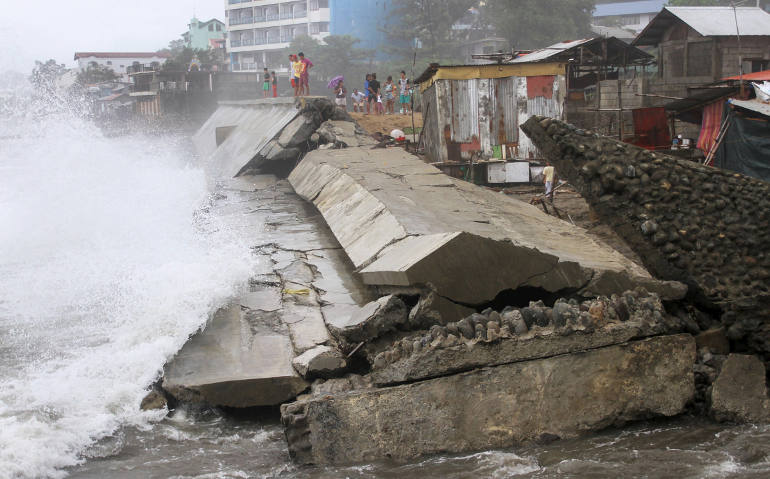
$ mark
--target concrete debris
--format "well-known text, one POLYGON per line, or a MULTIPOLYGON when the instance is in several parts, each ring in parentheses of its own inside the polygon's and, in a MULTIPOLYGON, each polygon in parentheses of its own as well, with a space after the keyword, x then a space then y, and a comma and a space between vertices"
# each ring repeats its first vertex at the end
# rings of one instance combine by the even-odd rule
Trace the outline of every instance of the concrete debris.
POLYGON ((512 447, 544 437, 570 438, 626 422, 659 415, 672 416, 681 413, 694 392, 692 367, 695 359, 695 344, 690 334, 660 337, 573 354, 482 369, 395 387, 364 390, 312 398, 281 406, 281 413, 292 458, 302 464, 341 464, 389 459, 403 461, 434 453, 454 453, 512 447))
POLYGON ((295 357, 292 363, 297 372, 306 379, 313 378, 325 378, 338 376, 344 371, 347 366, 346 360, 336 348, 332 348, 328 346, 317 346, 306 351, 299 356, 295 357))
POLYGON ((284 148, 293 147, 305 144, 309 141, 310 137, 320 125, 315 123, 313 115, 305 114, 301 114, 289 123, 281 132, 276 142, 284 148))
POLYGON ((318 142, 322 143, 333 144, 339 147, 349 147, 372 146, 378 143, 368 135, 355 123, 351 121, 341 121, 327 120, 315 131, 319 138, 318 142))
POLYGON ((433 325, 440 324, 445 324, 459 320, 473 313, 473 309, 457 304, 446 299, 429 290, 420 296, 418 303, 410 310, 408 323, 411 330, 426 329, 433 325))
POLYGON ((159 410, 164 409, 168 407, 168 403, 166 398, 162 391, 154 388, 143 398, 140 405, 140 409, 146 411, 155 410, 159 410))
POLYGON ((363 341, 369 341, 389 332, 394 331, 406 323, 408 315, 407 307, 402 300, 395 296, 389 295, 369 303, 349 317, 345 318, 329 318, 327 325, 334 336, 349 343, 355 343, 363 341))
POLYGON ((432 325, 429 330, 403 337, 375 357, 371 374, 373 382, 378 385, 388 385, 415 381, 485 367, 589 350, 650 336, 674 332, 678 329, 675 319, 668 317, 659 298, 640 289, 620 296, 604 297, 581 303, 558 300, 552 309, 536 303, 520 310, 506 309, 502 314, 492 311, 482 314, 473 314, 457 322, 449 322, 446 326, 432 325))
POLYGON ((712 387, 711 402, 711 414, 717 420, 744 423, 770 422, 770 400, 768 396, 765 377, 766 371, 763 363, 757 357, 748 355, 730 354, 724 363, 718 376, 712 387))

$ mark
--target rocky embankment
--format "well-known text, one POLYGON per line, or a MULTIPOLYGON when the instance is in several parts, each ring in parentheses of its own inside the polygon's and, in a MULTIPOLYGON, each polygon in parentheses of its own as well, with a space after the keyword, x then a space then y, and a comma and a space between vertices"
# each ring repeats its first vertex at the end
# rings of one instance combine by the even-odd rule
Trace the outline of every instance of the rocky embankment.
MULTIPOLYGON (((761 354, 766 362, 770 360, 770 247, 766 240, 770 232, 770 184, 742 175, 655 153, 582 130, 561 121, 534 116, 521 127, 555 165, 560 176, 567 179, 586 199, 597 214, 617 232, 642 259, 645 265, 656 277, 684 282, 690 287, 690 300, 705 310, 715 312, 733 345, 740 350, 761 354)), ((694 317, 702 329, 713 327, 706 314, 694 317)))

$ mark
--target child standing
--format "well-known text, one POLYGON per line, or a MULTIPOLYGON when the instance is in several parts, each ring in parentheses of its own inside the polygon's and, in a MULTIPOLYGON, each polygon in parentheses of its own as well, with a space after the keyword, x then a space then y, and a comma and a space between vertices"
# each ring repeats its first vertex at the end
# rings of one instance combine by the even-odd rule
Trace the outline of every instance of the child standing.
POLYGON ((395 89, 392 76, 388 76, 384 88, 385 114, 393 114, 394 112, 395 97, 394 93, 395 89))
POLYGON ((409 110, 411 102, 410 82, 406 75, 405 71, 400 71, 400 79, 398 80, 399 90, 399 98, 401 113, 405 115, 409 113, 409 110))
POLYGON ((274 98, 278 96, 278 90, 277 92, 278 85, 277 76, 275 71, 274 70, 271 74, 272 84, 272 88, 273 96, 274 98))
POLYGON ((267 98, 270 88, 271 82, 271 78, 269 72, 267 68, 264 68, 263 75, 263 98, 267 98))

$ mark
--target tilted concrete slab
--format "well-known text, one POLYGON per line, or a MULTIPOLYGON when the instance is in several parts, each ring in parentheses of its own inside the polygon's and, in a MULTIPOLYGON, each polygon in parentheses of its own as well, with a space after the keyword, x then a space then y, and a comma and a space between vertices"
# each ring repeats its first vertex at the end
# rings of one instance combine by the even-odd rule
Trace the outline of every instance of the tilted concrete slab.
POLYGON ((205 403, 218 406, 245 407, 276 405, 291 399, 308 387, 292 365, 293 360, 307 350, 331 341, 324 319, 326 308, 357 308, 370 301, 370 292, 362 283, 323 220, 313 207, 293 193, 288 183, 271 176, 245 176, 225 181, 208 210, 215 223, 212 227, 225 227, 245 238, 256 238, 252 249, 257 258, 253 275, 241 297, 234 299, 232 306, 217 313, 203 331, 196 334, 166 366, 163 387, 178 400, 205 403))
POLYGON ((298 115, 299 110, 293 98, 271 98, 262 100, 220 103, 218 108, 193 137, 193 142, 205 170, 210 178, 234 177, 256 156, 261 152, 276 135, 298 115), (217 142, 219 128, 219 138, 226 137, 218 146, 217 142))
POLYGON ((545 214, 531 205, 448 176, 401 149, 348 148, 340 150, 315 151, 308 154, 288 177, 296 192, 316 206, 367 284, 394 286, 431 285, 440 295, 465 304, 479 304, 492 300, 501 291, 525 286, 540 287, 553 292, 567 289, 578 290, 591 284, 591 294, 614 294, 644 283, 658 289, 662 296, 681 296, 681 292, 651 278, 644 268, 630 261, 608 246, 593 239, 582 229, 545 214))
POLYGON ((662 415, 671 416, 681 413, 695 391, 694 377, 695 343, 691 335, 660 337, 573 354, 488 368, 389 388, 368 389, 333 395, 320 395, 282 406, 282 416, 291 455, 298 462, 305 464, 342 464, 387 459, 406 461, 429 453, 455 453, 510 447, 547 437, 569 438, 625 422, 662 415))
POLYGON ((281 334, 248 321, 242 314, 240 305, 233 305, 218 312, 204 330, 191 338, 188 342, 166 366, 163 382, 163 388, 177 398, 186 398, 196 393, 203 402, 214 405, 233 407, 247 407, 279 404, 291 399, 308 387, 308 383, 298 376, 292 365, 292 360, 295 356, 288 334, 281 334))

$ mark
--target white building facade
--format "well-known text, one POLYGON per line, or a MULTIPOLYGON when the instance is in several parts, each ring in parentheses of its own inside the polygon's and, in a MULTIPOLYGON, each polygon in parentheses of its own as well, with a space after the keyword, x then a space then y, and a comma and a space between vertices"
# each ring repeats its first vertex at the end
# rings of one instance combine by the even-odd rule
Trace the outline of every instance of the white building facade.
POLYGON ((284 58, 283 49, 287 48, 295 37, 301 35, 308 35, 320 41, 330 34, 330 0, 224 0, 227 29, 227 50, 230 54, 231 71, 239 71, 260 72, 266 67, 273 71, 284 73, 288 72, 288 57, 284 58))
POLYGON ((136 63, 143 65, 149 65, 155 63, 162 65, 169 57, 170 55, 152 52, 76 52, 74 56, 79 71, 85 71, 89 65, 94 64, 111 69, 120 76, 121 81, 130 82, 127 69, 136 63))

